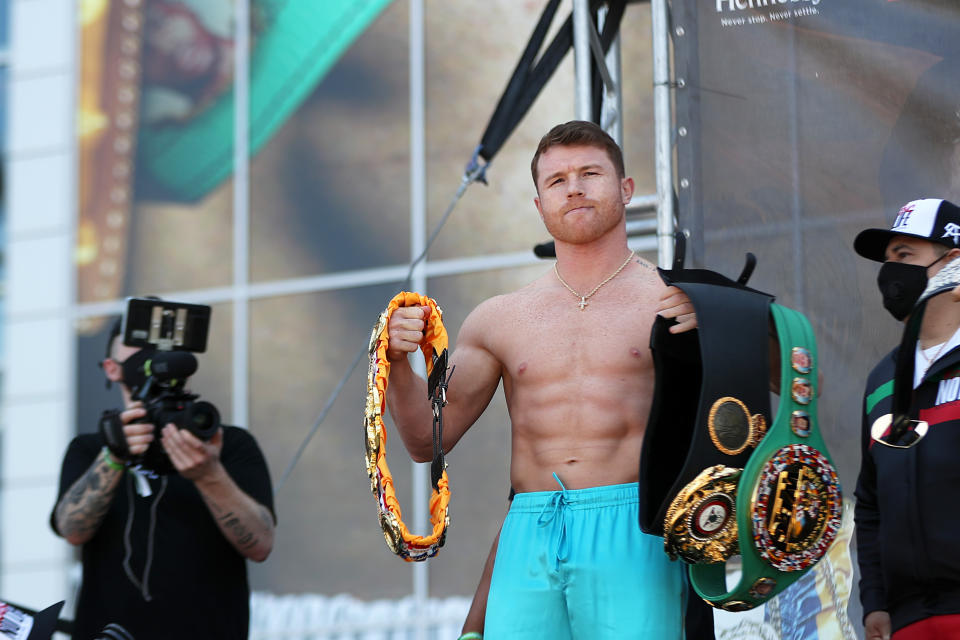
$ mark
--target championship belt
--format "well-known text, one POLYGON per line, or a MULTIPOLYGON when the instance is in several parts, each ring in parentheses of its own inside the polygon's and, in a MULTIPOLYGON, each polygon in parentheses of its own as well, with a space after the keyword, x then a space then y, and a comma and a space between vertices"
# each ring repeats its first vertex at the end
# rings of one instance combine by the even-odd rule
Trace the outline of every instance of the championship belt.
MULTIPOLYGON (((683 289, 695 306, 699 329, 675 335, 667 331, 673 322, 659 316, 655 319, 650 339, 655 375, 654 397, 642 447, 639 475, 639 518, 641 528, 648 534, 664 535, 664 522, 674 498, 706 470, 719 466, 714 475, 729 482, 732 478, 725 468, 740 470, 746 465, 755 444, 765 432, 770 417, 768 336, 769 310, 773 297, 745 286, 753 265, 749 266, 736 282, 712 271, 687 269, 659 270, 664 283, 683 289)), ((688 562, 698 561, 697 552, 692 550, 688 562)))
POLYGON ((392 299, 385 311, 381 313, 372 333, 369 346, 369 366, 367 380, 367 395, 364 420, 365 433, 366 465, 372 491, 377 500, 380 522, 387 545, 391 551, 407 561, 421 561, 434 556, 444 543, 449 520, 448 508, 450 499, 449 483, 442 445, 442 408, 446 404, 448 336, 442 322, 442 312, 434 300, 415 293, 402 292, 392 299), (383 417, 386 406, 386 390, 391 365, 386 356, 389 344, 387 327, 391 314, 400 306, 422 306, 430 309, 425 328, 425 339, 421 349, 425 359, 428 376, 428 395, 433 411, 433 460, 431 466, 432 493, 429 504, 433 531, 427 536, 412 535, 404 523, 392 476, 386 461, 386 444, 387 438, 383 417))
POLYGON ((688 563, 693 588, 710 605, 734 612, 758 607, 792 583, 824 556, 841 525, 842 499, 836 473, 818 429, 816 416, 817 360, 814 332, 802 313, 771 303, 771 297, 745 287, 746 276, 735 283, 712 272, 688 271, 660 272, 666 282, 682 289, 692 301, 698 318, 698 331, 677 336, 665 332, 669 321, 658 319, 650 339, 657 371, 654 401, 642 451, 640 474, 640 523, 645 532, 664 535, 665 552, 688 563), (769 427, 769 327, 772 321, 779 343, 781 391, 777 414, 769 427), (742 558, 741 578, 731 590, 726 587, 726 561, 736 554, 742 558))

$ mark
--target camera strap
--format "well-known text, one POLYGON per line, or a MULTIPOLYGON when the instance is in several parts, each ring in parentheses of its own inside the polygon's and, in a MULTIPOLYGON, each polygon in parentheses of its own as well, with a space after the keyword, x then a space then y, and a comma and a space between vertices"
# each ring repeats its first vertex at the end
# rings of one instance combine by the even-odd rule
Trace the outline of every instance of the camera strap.
MULTIPOLYGON (((131 532, 133 524, 135 509, 135 501, 133 489, 128 486, 128 511, 123 540, 125 553, 122 565, 125 573, 130 581, 140 592, 146 602, 150 602, 152 598, 149 591, 149 577, 153 559, 158 505, 167 487, 167 476, 162 476, 160 489, 150 505, 150 516, 146 544, 146 558, 142 576, 139 580, 134 574, 130 564, 132 553, 131 532)), ((140 473, 135 472, 126 475, 134 476, 138 486, 138 494, 140 490, 139 483, 143 483, 149 485, 140 473)), ((139 494, 145 498, 151 494, 139 494)))
POLYGON ((442 411, 447 402, 446 393, 449 376, 447 372, 447 360, 448 336, 442 322, 442 312, 433 299, 411 292, 402 292, 393 298, 374 326, 369 343, 369 364, 367 380, 367 394, 364 418, 366 465, 372 491, 377 500, 380 524, 388 547, 394 553, 409 562, 425 560, 435 555, 444 543, 449 520, 448 508, 450 499, 449 483, 442 443, 442 411), (425 339, 420 347, 425 359, 428 379, 428 393, 433 416, 433 460, 431 466, 432 495, 429 502, 431 518, 432 532, 425 536, 413 535, 403 521, 392 475, 386 461, 386 444, 387 438, 383 417, 386 407, 386 393, 390 364, 386 356, 389 345, 388 324, 392 313, 401 306, 422 306, 430 309, 424 329, 425 339))

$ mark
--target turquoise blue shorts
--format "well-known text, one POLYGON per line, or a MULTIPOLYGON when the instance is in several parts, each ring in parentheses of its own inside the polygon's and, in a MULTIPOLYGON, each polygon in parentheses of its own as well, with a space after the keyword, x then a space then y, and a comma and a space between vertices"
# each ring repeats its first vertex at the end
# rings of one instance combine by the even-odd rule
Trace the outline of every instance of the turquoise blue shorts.
POLYGON ((486 611, 484 637, 488 640, 504 640, 540 638, 590 640, 635 638, 649 640, 682 640, 687 588, 683 562, 671 562, 663 550, 663 538, 643 534, 638 525, 638 486, 634 483, 584 489, 521 493, 515 495, 501 531, 486 611))

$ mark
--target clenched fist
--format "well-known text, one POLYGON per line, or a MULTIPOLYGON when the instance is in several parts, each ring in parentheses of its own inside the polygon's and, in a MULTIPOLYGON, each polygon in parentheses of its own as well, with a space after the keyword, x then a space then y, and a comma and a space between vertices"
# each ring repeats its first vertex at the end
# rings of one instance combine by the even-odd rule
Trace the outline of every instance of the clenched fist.
POLYGON ((418 350, 424 338, 424 331, 426 324, 426 320, 429 316, 430 308, 425 306, 399 307, 391 314, 388 326, 388 333, 389 347, 386 353, 388 361, 393 362, 405 359, 408 354, 418 350))

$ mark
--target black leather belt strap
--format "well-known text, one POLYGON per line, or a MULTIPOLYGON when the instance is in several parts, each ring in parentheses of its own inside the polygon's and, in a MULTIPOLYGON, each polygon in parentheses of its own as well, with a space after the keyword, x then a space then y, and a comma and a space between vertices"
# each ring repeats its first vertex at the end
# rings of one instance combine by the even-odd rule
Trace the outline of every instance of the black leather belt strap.
POLYGON ((655 368, 655 391, 643 444, 639 472, 639 523, 644 532, 663 536, 664 519, 672 499, 704 469, 718 464, 742 469, 752 453, 747 437, 751 426, 743 424, 744 415, 748 421, 769 423, 771 413, 769 399, 769 309, 774 296, 744 286, 754 261, 749 261, 745 273, 738 282, 708 270, 659 270, 664 283, 682 288, 693 304, 698 318, 698 330, 675 335, 667 331, 674 321, 656 317, 650 341, 655 368))

